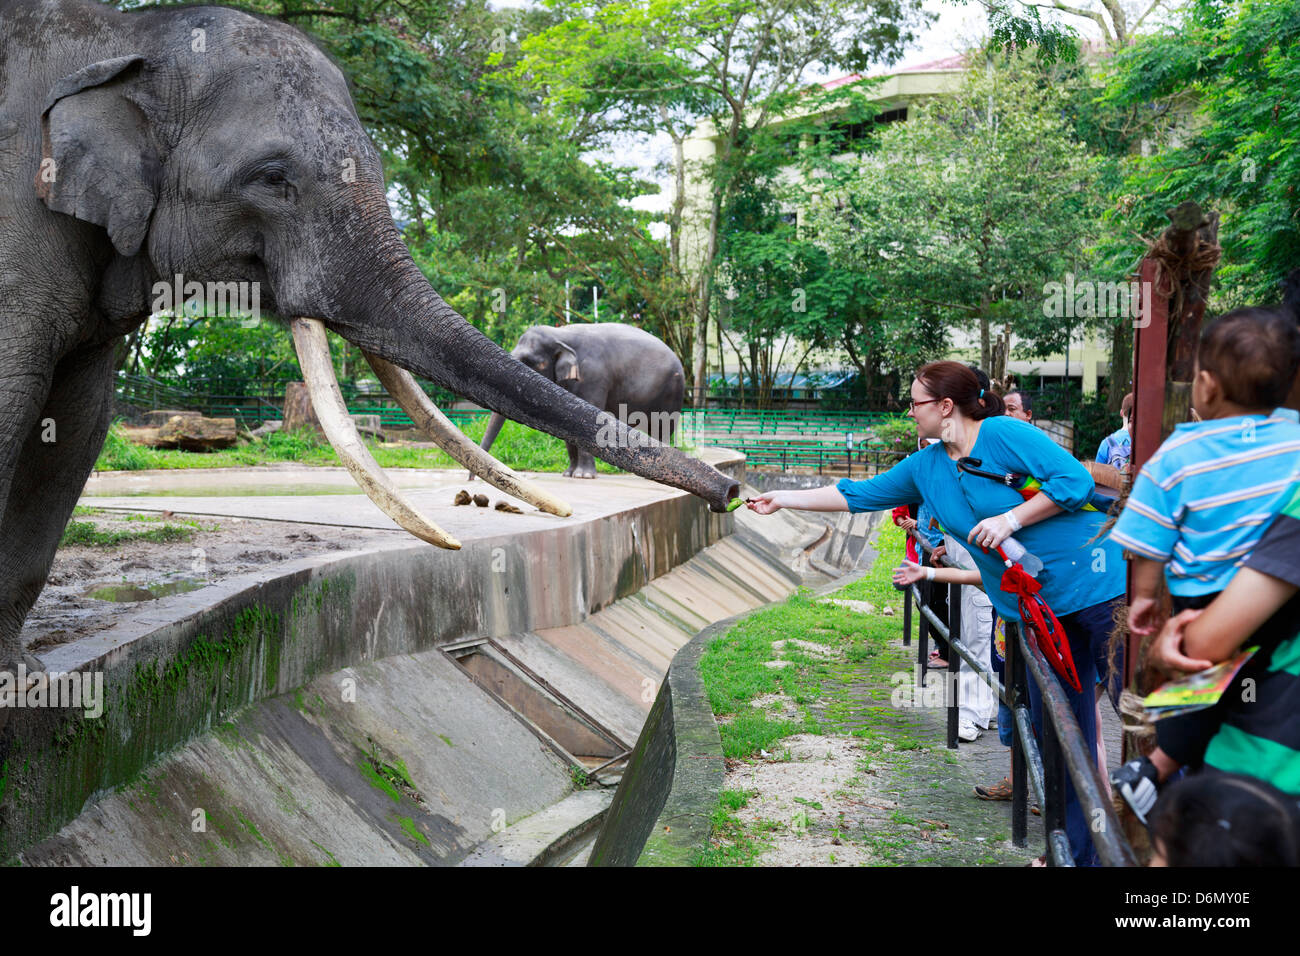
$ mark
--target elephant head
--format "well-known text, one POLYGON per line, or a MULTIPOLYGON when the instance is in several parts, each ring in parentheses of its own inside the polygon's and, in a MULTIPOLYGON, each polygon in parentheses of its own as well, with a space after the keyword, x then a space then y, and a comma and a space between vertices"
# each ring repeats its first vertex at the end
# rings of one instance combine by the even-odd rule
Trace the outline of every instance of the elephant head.
MULTIPOLYGON (((501 350, 445 303, 414 264, 391 217, 379 155, 361 126, 341 71, 303 35, 285 24, 220 7, 160 8, 124 14, 101 7, 97 15, 114 24, 106 55, 55 82, 42 113, 43 161, 36 188, 50 209, 102 226, 113 244, 105 267, 135 281, 134 302, 158 281, 255 284, 262 307, 292 320, 296 347, 323 424, 342 418, 329 436, 372 497, 405 527, 438 544, 457 546, 403 502, 347 428, 321 324, 361 347, 414 419, 446 421, 424 401, 407 372, 423 376, 517 421, 595 451, 601 424, 596 409, 501 350)), ((695 493, 720 512, 736 492, 737 482, 699 461, 657 444, 620 441, 598 450, 601 457, 629 471, 695 493)), ((468 439, 443 436, 472 460, 468 439)))
MULTIPOLYGON (((517 360, 540 375, 568 390, 582 380, 581 366, 577 352, 560 338, 554 329, 546 326, 535 326, 525 331, 510 354, 517 360)), ((484 452, 489 451, 504 424, 505 416, 495 411, 489 421, 481 446, 484 452)))

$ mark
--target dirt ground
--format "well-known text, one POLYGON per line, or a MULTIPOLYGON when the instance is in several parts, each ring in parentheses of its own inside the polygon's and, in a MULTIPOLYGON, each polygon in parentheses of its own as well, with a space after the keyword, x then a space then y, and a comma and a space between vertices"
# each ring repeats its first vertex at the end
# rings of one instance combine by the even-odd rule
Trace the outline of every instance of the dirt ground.
POLYGON ((28 615, 23 630, 23 641, 33 653, 92 634, 112 623, 117 610, 138 607, 141 600, 167 600, 166 591, 190 591, 249 572, 327 552, 361 548, 370 543, 407 537, 406 532, 358 529, 235 518, 202 518, 138 513, 134 521, 127 512, 95 510, 73 516, 73 522, 91 522, 99 532, 142 532, 168 525, 193 530, 189 540, 162 543, 136 540, 113 545, 71 544, 59 548, 44 590, 28 615), (108 587, 117 591, 118 601, 89 596, 108 587), (164 596, 146 593, 150 588, 164 596))

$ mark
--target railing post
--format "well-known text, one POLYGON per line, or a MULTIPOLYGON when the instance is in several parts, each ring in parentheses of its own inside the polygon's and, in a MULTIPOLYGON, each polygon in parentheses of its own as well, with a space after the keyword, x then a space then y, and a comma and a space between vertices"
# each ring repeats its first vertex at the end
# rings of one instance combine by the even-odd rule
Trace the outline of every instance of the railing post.
POLYGON ((947 655, 948 664, 945 678, 948 683, 947 733, 947 745, 949 749, 956 749, 958 745, 959 711, 959 677, 962 657, 952 648, 952 642, 961 640, 961 597, 963 584, 949 584, 948 589, 948 619, 949 651, 947 655))
MULTIPOLYGON (((930 622, 927 616, 918 608, 918 661, 920 666, 921 684, 925 685, 928 668, 928 650, 930 622)), ((919 592, 921 605, 930 606, 930 590, 936 586, 933 582, 921 582, 919 592)))
MULTIPOLYGON (((1012 764, 1011 778, 1013 791, 1012 800, 1012 841, 1015 846, 1024 847, 1027 841, 1028 791, 1028 774, 1023 744, 1018 730, 1013 727, 1012 764)), ((1025 666, 1018 647, 1018 624, 1005 621, 1005 653, 1003 681, 1007 698, 1006 703, 1012 712, 1013 718, 1017 707, 1027 700, 1027 692, 1025 666)))
POLYGON ((903 645, 906 647, 910 646, 911 640, 912 600, 912 589, 910 585, 904 588, 903 629, 903 645))
POLYGON ((1048 865, 1055 865, 1052 850, 1052 832, 1065 829, 1065 768, 1055 727, 1050 720, 1045 702, 1042 738, 1044 805, 1041 810, 1045 833, 1047 858, 1048 865))

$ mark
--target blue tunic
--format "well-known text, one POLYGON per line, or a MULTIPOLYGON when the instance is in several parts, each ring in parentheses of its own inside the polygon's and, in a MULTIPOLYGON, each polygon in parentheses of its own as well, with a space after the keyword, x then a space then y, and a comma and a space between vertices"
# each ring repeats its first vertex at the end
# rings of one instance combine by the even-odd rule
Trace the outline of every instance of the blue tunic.
MULTIPOLYGON (((1028 423, 1004 416, 983 419, 970 457, 982 460, 981 470, 995 473, 1014 472, 1029 475, 1041 481, 1041 491, 1065 511, 1015 532, 1014 538, 1043 562, 1041 596, 1059 617, 1114 598, 1126 592, 1126 568, 1120 547, 1106 539, 1093 541, 1105 520, 1104 513, 1081 509, 1095 487, 1087 470, 1042 431, 1028 423)), ((843 479, 836 484, 852 512, 876 511, 923 499, 944 529, 963 541, 979 520, 1004 513, 1024 501, 1018 491, 992 480, 960 472, 941 443, 935 443, 903 460, 886 473, 866 481, 843 479)), ((1004 565, 995 553, 968 545, 983 579, 984 589, 1002 618, 1019 620, 1018 599, 999 588, 1004 565)))

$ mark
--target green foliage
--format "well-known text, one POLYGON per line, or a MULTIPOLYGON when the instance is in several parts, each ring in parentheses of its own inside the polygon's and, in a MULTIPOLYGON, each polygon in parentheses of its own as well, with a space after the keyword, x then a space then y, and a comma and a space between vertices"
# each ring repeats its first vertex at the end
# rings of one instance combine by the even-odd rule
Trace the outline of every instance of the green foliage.
POLYGON ((892 125, 881 134, 879 149, 870 161, 836 170, 831 189, 819 182, 810 223, 838 266, 863 273, 901 326, 916 338, 929 322, 968 328, 982 335, 981 365, 997 379, 1004 373, 991 348, 1001 336, 1012 336, 1036 355, 1064 349, 1068 325, 1043 313, 1043 285, 1082 268, 1097 212, 1092 197, 1095 162, 1063 121, 1064 92, 1014 60, 972 67, 958 93, 913 109, 907 122, 892 125))
POLYGON ((151 450, 135 444, 125 437, 121 430, 119 421, 115 421, 110 427, 103 446, 94 467, 95 471, 132 470, 142 470, 158 466, 153 464, 154 458, 151 450))
POLYGON ((1218 289, 1212 304, 1222 310, 1241 305, 1277 302, 1279 280, 1300 262, 1300 104, 1294 92, 1300 88, 1300 0, 1193 0, 1180 9, 1180 21, 1172 28, 1139 40, 1114 61, 1103 99, 1112 109, 1129 112, 1151 155, 1130 155, 1123 164, 1124 182, 1108 220, 1108 234, 1103 249, 1117 273, 1132 266, 1144 251, 1137 234, 1154 234, 1168 225, 1164 210, 1190 198, 1222 213, 1219 241, 1225 253, 1216 274, 1218 289))

